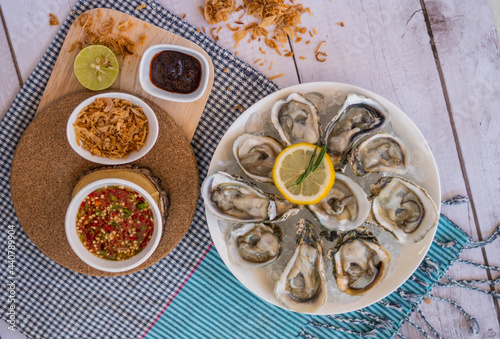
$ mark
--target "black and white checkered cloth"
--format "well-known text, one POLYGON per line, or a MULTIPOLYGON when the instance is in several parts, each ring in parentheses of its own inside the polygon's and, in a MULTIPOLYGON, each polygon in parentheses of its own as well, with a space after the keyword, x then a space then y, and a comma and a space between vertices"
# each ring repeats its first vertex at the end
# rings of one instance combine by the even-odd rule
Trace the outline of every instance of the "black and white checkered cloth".
MULTIPOLYGON (((82 13, 93 8, 108 8, 121 11, 186 38, 197 44, 209 54, 213 61, 215 77, 213 88, 193 139, 192 144, 199 166, 201 181, 205 176, 213 153, 220 139, 239 113, 234 107, 241 104, 245 109, 263 97, 277 90, 277 86, 247 64, 213 42, 195 28, 154 2, 146 1, 147 7, 139 11, 135 10, 143 1, 86 1, 80 0, 63 25, 41 60, 16 97, 0 124, 0 194, 1 218, 0 246, 3 263, 7 260, 7 229, 13 225, 16 232, 15 266, 16 286, 16 311, 17 327, 30 338, 139 338, 154 320, 182 283, 211 243, 202 205, 200 201, 191 227, 181 243, 168 256, 152 267, 130 275, 119 277, 96 277, 79 274, 60 266, 40 252, 25 234, 16 217, 10 196, 10 168, 16 146, 22 134, 34 116, 66 35, 74 20, 82 13)), ((3 268, 0 272, 1 289, 0 298, 0 318, 7 320, 7 287, 8 271, 3 268)))

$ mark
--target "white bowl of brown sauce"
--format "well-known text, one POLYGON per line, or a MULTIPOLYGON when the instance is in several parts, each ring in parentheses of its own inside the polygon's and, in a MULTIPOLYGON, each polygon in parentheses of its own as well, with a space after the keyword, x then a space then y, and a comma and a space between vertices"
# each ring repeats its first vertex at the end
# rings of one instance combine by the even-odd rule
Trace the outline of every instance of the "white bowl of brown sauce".
POLYGON ((190 102, 198 100, 204 93, 208 85, 209 71, 209 64, 207 60, 200 52, 183 46, 164 44, 160 44, 149 47, 144 53, 141 59, 139 73, 139 81, 144 91, 151 95, 165 100, 179 102, 190 102))

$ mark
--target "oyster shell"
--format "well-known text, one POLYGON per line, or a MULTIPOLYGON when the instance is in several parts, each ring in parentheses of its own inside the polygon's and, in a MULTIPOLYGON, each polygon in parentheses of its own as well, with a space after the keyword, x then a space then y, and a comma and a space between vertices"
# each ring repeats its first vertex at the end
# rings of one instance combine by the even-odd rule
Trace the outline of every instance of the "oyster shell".
POLYGON ((261 136, 245 133, 236 139, 233 145, 233 154, 238 164, 244 173, 251 178, 260 182, 271 183, 273 182, 272 171, 276 157, 283 150, 283 146, 278 141, 273 138, 265 136, 261 136))
POLYGON ((342 169, 345 165, 347 155, 357 141, 383 128, 389 120, 389 116, 385 109, 378 103, 371 99, 355 94, 349 94, 340 110, 327 127, 324 141, 328 148, 328 152, 336 169, 342 169))
POLYGON ((357 295, 364 294, 382 280, 386 276, 391 260, 390 254, 381 246, 375 236, 365 227, 359 227, 355 229, 341 234, 339 239, 334 248, 328 252, 328 256, 332 260, 333 268, 333 274, 336 280, 337 285, 340 291, 353 295, 357 295))
POLYGON ((319 309, 326 303, 327 293, 327 288, 325 276, 325 268, 324 264, 322 243, 314 230, 314 226, 308 221, 304 219, 300 219, 297 224, 296 247, 293 256, 287 264, 284 270, 275 286, 274 293, 279 302, 284 306, 292 310, 299 312, 313 312, 319 309))
POLYGON ((370 204, 366 194, 360 186, 353 180, 346 175, 339 173, 335 173, 335 183, 325 198, 315 205, 308 206, 320 223, 325 228, 330 231, 336 230, 341 231, 349 230, 360 226, 366 219, 370 211, 370 204))
POLYGON ((437 225, 439 216, 435 203, 424 189, 407 180, 400 177, 383 177, 375 184, 370 186, 372 197, 371 217, 375 223, 392 234, 400 243, 415 243, 421 241, 429 231, 437 225))
POLYGON ((280 137, 287 146, 298 143, 304 142, 313 144, 317 144, 320 139, 320 133, 318 113, 316 106, 302 95, 298 93, 292 93, 285 99, 277 101, 274 105, 271 112, 271 117, 273 124, 279 133, 280 137))
POLYGON ((202 195, 206 206, 217 218, 233 222, 260 222, 269 220, 282 221, 297 213, 300 209, 298 206, 277 195, 267 194, 249 183, 237 177, 224 172, 217 172, 206 178, 202 187, 202 195))
POLYGON ((395 137, 388 133, 378 133, 359 143, 352 151, 349 156, 349 162, 355 175, 359 176, 363 176, 370 173, 384 171, 401 174, 407 172, 410 159, 410 154, 405 144, 400 139, 395 137))
POLYGON ((229 260, 235 265, 246 268, 252 269, 266 266, 276 261, 281 253, 283 247, 282 232, 279 226, 275 224, 257 223, 246 223, 248 224, 238 225, 230 231, 226 239, 229 260))

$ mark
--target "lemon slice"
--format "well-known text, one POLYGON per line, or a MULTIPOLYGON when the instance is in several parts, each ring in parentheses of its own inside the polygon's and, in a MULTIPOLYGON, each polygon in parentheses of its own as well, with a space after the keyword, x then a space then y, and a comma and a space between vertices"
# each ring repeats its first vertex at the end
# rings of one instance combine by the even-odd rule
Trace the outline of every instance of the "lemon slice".
POLYGON ((114 53, 107 47, 100 45, 92 45, 82 49, 76 57, 74 63, 74 72, 79 82, 85 87, 91 90, 96 91, 105 89, 111 86, 115 81, 119 73, 119 66, 118 61, 114 53))
POLYGON ((310 162, 316 147, 316 152, 314 162, 316 162, 320 152, 320 148, 314 145, 306 143, 299 143, 286 148, 279 154, 275 161, 272 174, 275 185, 283 196, 288 200, 296 204, 304 205, 308 205, 317 203, 327 195, 334 183, 335 177, 335 171, 331 160, 329 156, 325 155, 316 170, 308 175, 300 184, 296 184, 297 179, 305 172, 310 162))

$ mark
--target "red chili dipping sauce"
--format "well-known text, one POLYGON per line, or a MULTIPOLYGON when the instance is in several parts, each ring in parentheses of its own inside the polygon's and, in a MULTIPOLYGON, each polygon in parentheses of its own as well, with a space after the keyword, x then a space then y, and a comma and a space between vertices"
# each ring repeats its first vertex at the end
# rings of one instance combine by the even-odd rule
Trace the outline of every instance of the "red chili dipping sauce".
POLYGON ((118 261, 128 259, 142 251, 148 244, 152 236, 154 228, 154 219, 152 210, 148 203, 137 191, 121 186, 111 186, 98 189, 88 195, 81 203, 77 216, 76 225, 77 233, 84 246, 92 253, 101 258, 118 261))
POLYGON ((155 86, 166 91, 177 93, 186 94, 194 92, 199 87, 202 73, 201 64, 197 58, 180 52, 167 50, 157 53, 153 58, 150 65, 150 80, 155 86))

